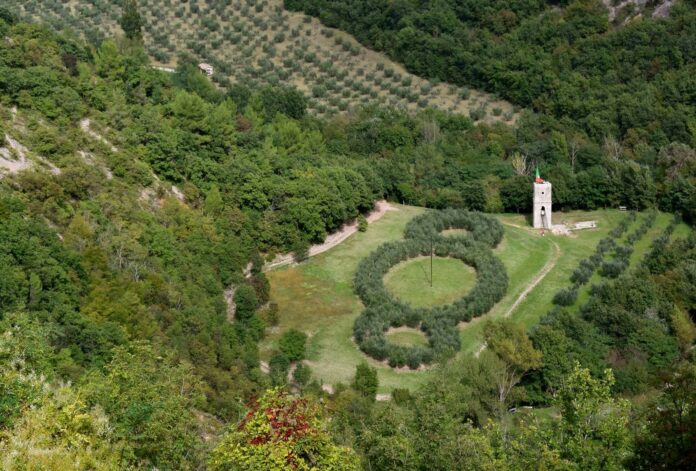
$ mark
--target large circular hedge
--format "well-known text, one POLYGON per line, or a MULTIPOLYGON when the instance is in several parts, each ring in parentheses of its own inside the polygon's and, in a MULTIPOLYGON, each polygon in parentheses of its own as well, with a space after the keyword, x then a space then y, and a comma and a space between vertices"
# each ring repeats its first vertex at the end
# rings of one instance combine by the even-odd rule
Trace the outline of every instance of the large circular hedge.
POLYGON ((464 229, 469 232, 465 235, 447 237, 466 238, 472 238, 491 247, 496 247, 502 239, 504 231, 502 225, 498 220, 483 213, 452 209, 437 211, 430 211, 414 218, 407 224, 403 236, 408 239, 430 240, 441 236, 442 231, 449 229, 464 229))
POLYGON ((384 244, 379 247, 359 264, 354 281, 355 290, 366 308, 354 324, 354 337, 362 351, 378 360, 387 360, 391 366, 396 367, 407 365, 412 368, 432 362, 434 358, 452 355, 460 349, 459 336, 456 327, 459 322, 468 321, 489 311, 494 304, 502 298, 507 289, 508 280, 504 265, 491 251, 502 239, 503 229, 500 223, 492 217, 479 213, 460 210, 431 211, 412 220, 405 229, 406 240, 384 244), (429 308, 415 308, 391 295, 385 288, 383 278, 390 269, 399 263, 412 258, 430 254, 431 245, 436 256, 457 258, 477 271, 477 281, 475 287, 459 300, 451 304, 429 308), (389 327, 407 326, 420 329, 428 336, 428 346, 403 346, 390 343, 385 335, 389 327), (451 229, 467 229, 466 235, 446 237, 441 235, 442 230, 451 229))

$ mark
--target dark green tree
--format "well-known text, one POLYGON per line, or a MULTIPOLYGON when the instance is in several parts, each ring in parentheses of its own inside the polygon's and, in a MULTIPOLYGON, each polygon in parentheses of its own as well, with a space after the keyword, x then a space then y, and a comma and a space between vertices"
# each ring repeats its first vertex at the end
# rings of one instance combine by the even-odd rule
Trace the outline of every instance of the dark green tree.
POLYGON ((356 366, 356 372, 352 386, 358 393, 367 398, 375 400, 379 382, 376 369, 369 366, 365 361, 356 366))
POLYGON ((122 15, 119 23, 125 34, 128 39, 140 41, 142 40, 142 31, 143 21, 138 9, 137 0, 125 0, 124 2, 122 15))
POLYGON ((279 341, 279 348, 281 352, 285 354, 290 361, 296 361, 304 359, 305 355, 307 336, 305 333, 295 329, 290 329, 284 333, 279 341))
POLYGON ((239 287, 236 291, 234 296, 234 300, 236 307, 235 315, 238 320, 246 320, 252 317, 258 305, 256 293, 253 287, 245 284, 239 287))

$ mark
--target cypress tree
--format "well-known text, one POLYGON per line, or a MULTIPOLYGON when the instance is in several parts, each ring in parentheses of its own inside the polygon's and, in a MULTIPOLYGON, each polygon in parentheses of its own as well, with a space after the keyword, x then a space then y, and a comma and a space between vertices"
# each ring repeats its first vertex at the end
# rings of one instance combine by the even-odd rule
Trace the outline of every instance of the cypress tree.
POLYGON ((120 22, 120 25, 128 39, 142 41, 142 19, 138 9, 137 0, 124 0, 123 11, 120 22))

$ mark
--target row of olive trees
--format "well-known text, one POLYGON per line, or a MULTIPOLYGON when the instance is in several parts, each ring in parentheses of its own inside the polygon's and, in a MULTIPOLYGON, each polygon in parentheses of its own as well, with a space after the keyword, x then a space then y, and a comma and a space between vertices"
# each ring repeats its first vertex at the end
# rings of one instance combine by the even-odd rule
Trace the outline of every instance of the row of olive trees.
POLYGON ((406 240, 383 244, 359 264, 354 280, 355 291, 367 307, 354 324, 354 336, 362 351, 380 361, 387 360, 392 367, 408 366, 414 369, 435 359, 454 355, 460 348, 460 341, 456 326, 459 322, 468 321, 487 312, 506 292, 508 280, 504 265, 489 249, 501 241, 503 230, 498 221, 482 214, 460 210, 448 210, 437 212, 430 212, 411 221, 405 231, 406 240), (478 280, 474 288, 464 297, 449 305, 426 308, 416 308, 391 296, 384 286, 383 278, 392 267, 401 262, 419 256, 431 254, 431 250, 434 255, 453 257, 476 269, 478 280), (420 329, 428 336, 428 346, 402 346, 389 343, 385 335, 389 327, 407 326, 420 329), (469 233, 463 236, 446 237, 441 235, 441 231, 450 228, 466 229, 469 233))
POLYGON ((603 277, 616 278, 627 269, 630 262, 630 258, 633 252, 633 245, 644 236, 654 223, 656 219, 657 213, 654 210, 645 217, 641 225, 632 233, 627 236, 625 244, 615 247, 614 256, 611 260, 603 261, 600 273, 603 277))
POLYGON ((591 256, 580 261, 577 268, 572 273, 570 279, 572 285, 561 289, 556 292, 552 301, 555 305, 566 306, 573 305, 576 301, 579 288, 589 281, 593 274, 602 264, 606 253, 617 247, 616 240, 620 238, 627 230, 637 217, 637 212, 631 212, 614 228, 610 232, 607 237, 600 240, 597 245, 595 251, 591 256))
POLYGON ((633 211, 613 229, 606 238, 600 240, 594 253, 589 257, 580 261, 578 266, 571 275, 570 280, 573 284, 556 292, 553 299, 554 305, 569 306, 575 303, 579 288, 590 280, 595 271, 599 270, 601 276, 614 279, 623 273, 629 265, 631 256, 633 252, 633 245, 644 236, 656 221, 657 213, 652 210, 645 218, 639 227, 633 232, 626 236, 625 244, 618 245, 616 241, 621 238, 631 224, 636 220, 637 214, 633 211), (613 257, 609 260, 604 260, 606 254, 613 249, 613 257))

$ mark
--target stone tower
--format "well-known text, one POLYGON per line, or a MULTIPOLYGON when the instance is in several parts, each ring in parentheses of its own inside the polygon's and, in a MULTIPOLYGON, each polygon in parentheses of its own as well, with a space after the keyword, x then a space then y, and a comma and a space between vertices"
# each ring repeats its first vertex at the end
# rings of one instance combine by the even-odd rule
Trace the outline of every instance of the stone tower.
POLYGON ((537 168, 534 186, 533 207, 533 228, 541 228, 550 230, 552 227, 552 187, 551 183, 547 182, 540 178, 538 168, 537 168))

